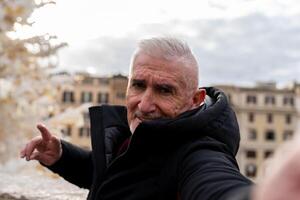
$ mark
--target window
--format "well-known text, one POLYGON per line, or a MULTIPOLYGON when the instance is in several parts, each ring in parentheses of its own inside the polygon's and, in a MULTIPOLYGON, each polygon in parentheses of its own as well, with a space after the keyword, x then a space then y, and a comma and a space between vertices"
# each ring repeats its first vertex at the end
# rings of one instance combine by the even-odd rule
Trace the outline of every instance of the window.
POLYGON ((89 123, 90 119, 89 113, 88 112, 84 112, 83 114, 83 118, 85 123, 89 123))
POLYGON ((249 158, 256 158, 256 151, 254 150, 246 150, 246 157, 249 158))
POLYGON ((270 141, 274 141, 275 139, 275 134, 273 130, 268 130, 265 134, 265 140, 270 141))
POLYGON ((274 152, 271 150, 266 150, 264 153, 264 158, 268 158, 272 156, 274 152))
POLYGON ((255 164, 247 164, 245 170, 246 170, 245 173, 247 177, 255 177, 257 172, 257 168, 255 164))
POLYGON ((89 137, 90 135, 90 128, 86 127, 82 127, 80 128, 79 129, 79 137, 89 137))
POLYGON ((84 103, 88 102, 92 102, 92 93, 90 92, 82 92, 81 95, 81 102, 84 103))
POLYGON ((64 91, 63 94, 63 102, 66 103, 73 103, 74 101, 74 92, 70 91, 64 91))
POLYGON ((83 135, 84 129, 82 126, 80 129, 79 127, 79 136, 82 137, 83 137, 84 133, 83 135))
POLYGON ((124 92, 117 92, 116 97, 120 99, 125 99, 125 95, 126 96, 124 92))
POLYGON ((289 102, 289 97, 284 97, 283 100, 283 105, 287 105, 289 102))
POLYGON ((248 116, 248 121, 250 122, 254 122, 254 113, 249 113, 248 116))
POLYGON ((283 135, 283 139, 284 141, 289 140, 291 140, 293 137, 293 131, 289 130, 285 130, 287 131, 284 131, 283 135))
POLYGON ((269 96, 265 96, 265 104, 267 105, 271 105, 269 104, 274 105, 275 105, 275 97, 272 95, 267 95, 269 96))
POLYGON ((255 104, 256 104, 257 101, 256 96, 252 95, 248 95, 246 100, 248 104, 252 104, 250 103, 255 104))
POLYGON ((107 104, 109 100, 109 94, 107 93, 98 93, 98 103, 101 104, 107 104))
POLYGON ((248 140, 249 140, 253 141, 257 139, 257 133, 255 129, 250 129, 248 133, 248 140))
POLYGON ((290 105, 293 106, 294 104, 294 98, 292 96, 290 99, 290 105))
POLYGON ((292 120, 292 118, 290 114, 288 114, 285 116, 285 120, 286 124, 291 124, 292 120))
POLYGON ((294 98, 292 97, 284 97, 283 101, 283 105, 289 105, 293 106, 294 104, 294 98))
POLYGON ((267 122, 269 123, 273 123, 273 116, 270 112, 268 115, 267 113, 267 122))
POLYGON ((67 125, 67 127, 61 130, 63 135, 66 136, 71 136, 71 133, 72 129, 71 125, 67 125))

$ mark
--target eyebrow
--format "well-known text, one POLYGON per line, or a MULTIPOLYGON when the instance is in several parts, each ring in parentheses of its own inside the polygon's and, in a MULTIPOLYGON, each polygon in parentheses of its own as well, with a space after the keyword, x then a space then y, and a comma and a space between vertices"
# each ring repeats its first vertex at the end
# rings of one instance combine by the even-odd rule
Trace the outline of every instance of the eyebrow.
POLYGON ((172 85, 168 84, 155 84, 155 87, 165 88, 168 89, 172 89, 172 90, 176 88, 172 85))
POLYGON ((177 90, 175 86, 170 84, 166 84, 162 83, 163 84, 156 84, 153 86, 157 89, 165 89, 170 91, 170 92, 174 94, 178 91, 177 90))
POLYGON ((143 83, 143 85, 146 81, 142 79, 132 79, 131 82, 134 83, 143 83))
MULTIPOLYGON (((165 83, 162 81, 162 83, 158 83, 154 84, 154 88, 160 89, 161 88, 167 89, 173 92, 174 93, 178 92, 177 91, 177 87, 174 85, 173 84, 165 83)), ((135 83, 142 84, 146 84, 146 81, 143 79, 137 79, 133 78, 135 79, 131 79, 131 84, 133 83, 137 84, 135 83)))

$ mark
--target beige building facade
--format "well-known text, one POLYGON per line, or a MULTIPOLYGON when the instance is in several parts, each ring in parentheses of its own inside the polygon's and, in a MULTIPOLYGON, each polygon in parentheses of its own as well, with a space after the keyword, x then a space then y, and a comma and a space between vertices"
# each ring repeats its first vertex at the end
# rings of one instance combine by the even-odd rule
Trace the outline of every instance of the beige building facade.
POLYGON ((236 113, 240 128, 241 138, 240 148, 237 157, 241 172, 245 175, 253 180, 257 179, 259 175, 264 173, 265 160, 271 157, 276 149, 283 143, 293 138, 298 131, 299 125, 299 110, 300 86, 296 84, 286 88, 278 89, 274 83, 261 83, 253 87, 243 87, 224 85, 220 85, 216 86, 224 91, 227 95, 230 103, 233 107, 236 113))
POLYGON ((88 74, 76 74, 71 76, 71 83, 61 87, 59 95, 59 102, 62 115, 66 115, 58 122, 62 126, 61 131, 65 139, 86 149, 90 149, 90 125, 89 118, 88 107, 93 106, 105 104, 116 105, 125 105, 125 101, 127 82, 128 80, 126 76, 120 75, 115 75, 111 77, 100 77, 92 76, 88 74))

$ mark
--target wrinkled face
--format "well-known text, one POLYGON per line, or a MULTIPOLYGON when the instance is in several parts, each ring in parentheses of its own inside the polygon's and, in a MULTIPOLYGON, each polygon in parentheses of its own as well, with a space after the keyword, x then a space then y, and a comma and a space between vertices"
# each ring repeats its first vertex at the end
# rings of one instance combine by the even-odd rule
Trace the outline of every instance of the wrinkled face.
POLYGON ((144 54, 140 53, 136 58, 134 62, 128 85, 126 102, 128 111, 127 117, 131 132, 133 133, 139 123, 143 121, 164 118, 173 118, 187 110, 192 109, 194 105, 192 92, 187 90, 187 82, 188 71, 183 67, 183 63, 178 60, 166 61, 168 60, 154 58, 144 54))

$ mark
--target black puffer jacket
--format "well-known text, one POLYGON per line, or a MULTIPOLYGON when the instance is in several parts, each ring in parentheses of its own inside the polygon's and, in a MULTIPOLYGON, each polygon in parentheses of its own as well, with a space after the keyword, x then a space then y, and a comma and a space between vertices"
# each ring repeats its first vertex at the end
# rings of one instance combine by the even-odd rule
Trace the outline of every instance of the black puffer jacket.
POLYGON ((63 157, 55 164, 49 168, 58 173, 67 180, 81 187, 90 189, 88 199, 115 200, 173 200, 177 199, 188 200, 224 200, 247 199, 251 182, 240 174, 235 158, 239 144, 239 130, 235 115, 222 92, 214 88, 205 88, 208 94, 214 101, 208 109, 203 107, 186 112, 174 119, 155 120, 141 123, 132 136, 129 130, 126 117, 126 108, 119 106, 103 106, 90 108, 92 146, 92 152, 85 151, 66 142, 62 141, 63 151, 63 157), (115 155, 117 149, 127 137, 131 137, 129 146, 126 152, 119 156, 115 155))

